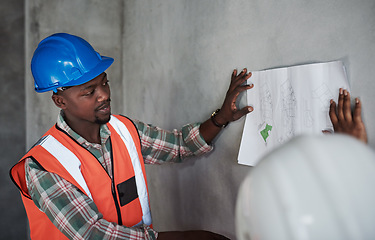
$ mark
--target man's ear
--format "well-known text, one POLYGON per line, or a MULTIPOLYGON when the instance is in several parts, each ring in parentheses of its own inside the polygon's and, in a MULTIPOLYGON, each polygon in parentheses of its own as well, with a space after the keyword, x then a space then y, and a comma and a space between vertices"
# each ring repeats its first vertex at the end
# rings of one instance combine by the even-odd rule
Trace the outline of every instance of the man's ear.
POLYGON ((53 93, 52 98, 52 99, 56 106, 62 109, 65 109, 66 107, 65 101, 64 97, 57 93, 53 93))

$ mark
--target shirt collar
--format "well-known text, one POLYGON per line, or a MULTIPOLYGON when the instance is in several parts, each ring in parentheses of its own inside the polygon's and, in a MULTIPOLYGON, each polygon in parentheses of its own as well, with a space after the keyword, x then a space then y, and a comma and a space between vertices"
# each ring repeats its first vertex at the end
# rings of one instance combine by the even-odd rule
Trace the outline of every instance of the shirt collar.
MULTIPOLYGON (((57 118, 57 126, 63 130, 67 133, 80 144, 83 145, 95 145, 95 143, 91 143, 89 142, 77 133, 72 129, 69 126, 66 122, 64 118, 64 112, 61 110, 57 118)), ((107 141, 111 134, 111 133, 107 125, 106 124, 102 124, 100 128, 100 132, 101 142, 103 144, 107 141)))

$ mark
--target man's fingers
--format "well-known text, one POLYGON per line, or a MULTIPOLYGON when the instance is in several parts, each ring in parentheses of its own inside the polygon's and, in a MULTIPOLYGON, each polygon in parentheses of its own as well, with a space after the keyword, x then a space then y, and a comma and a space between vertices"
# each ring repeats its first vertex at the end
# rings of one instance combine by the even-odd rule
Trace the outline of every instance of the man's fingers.
POLYGON ((250 72, 246 74, 248 75, 245 76, 245 80, 248 80, 252 75, 252 73, 250 72))
POLYGON ((355 101, 355 106, 353 114, 353 119, 355 123, 360 123, 362 122, 361 111, 361 106, 362 108, 360 100, 357 98, 355 99, 356 103, 355 101))
POLYGON ((336 113, 336 103, 331 99, 330 103, 330 107, 329 114, 331 121, 334 127, 335 127, 338 122, 338 119, 336 113))
POLYGON ((236 74, 235 77, 236 80, 240 80, 244 77, 248 77, 246 76, 250 73, 247 73, 247 68, 244 68, 237 76, 237 69, 235 73, 236 74))
POLYGON ((229 90, 232 90, 237 87, 241 85, 249 79, 252 75, 252 73, 251 72, 247 73, 247 68, 244 68, 237 76, 237 69, 234 69, 232 73, 231 80, 231 84, 229 90))
POLYGON ((344 95, 343 90, 344 89, 340 88, 339 93, 339 95, 337 107, 337 115, 338 119, 344 121, 343 107, 344 101, 344 95))
POLYGON ((247 74, 247 68, 244 68, 243 70, 244 74, 247 74))
POLYGON ((235 82, 234 81, 237 75, 237 69, 234 69, 232 73, 231 80, 231 82, 235 82))
POLYGON ((350 97, 350 93, 346 90, 344 90, 344 97, 343 108, 343 112, 345 120, 351 122, 352 120, 351 104, 350 97))
POLYGON ((231 83, 229 89, 229 91, 232 91, 237 87, 243 84, 247 79, 251 77, 251 73, 247 74, 247 70, 245 67, 239 74, 237 77, 237 69, 234 69, 232 73, 231 79, 231 83))
POLYGON ((246 79, 247 75, 247 70, 245 67, 236 78, 236 83, 239 85, 243 83, 245 80, 246 82, 247 77, 246 79))
POLYGON ((241 85, 236 88, 236 92, 237 90, 239 94, 240 93, 249 89, 253 88, 255 86, 252 84, 248 84, 250 85, 241 85))
POLYGON ((251 106, 247 106, 236 112, 235 112, 233 116, 234 120, 238 120, 239 119, 245 115, 253 111, 253 107, 251 106))

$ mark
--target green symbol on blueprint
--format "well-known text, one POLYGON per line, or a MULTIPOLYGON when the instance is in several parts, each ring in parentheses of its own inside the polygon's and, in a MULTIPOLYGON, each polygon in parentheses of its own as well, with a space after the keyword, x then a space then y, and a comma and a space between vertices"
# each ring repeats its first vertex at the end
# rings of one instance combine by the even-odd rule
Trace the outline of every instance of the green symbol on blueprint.
POLYGON ((260 133, 262 136, 265 142, 266 142, 266 140, 269 136, 269 131, 273 130, 272 129, 272 126, 267 124, 266 125, 265 130, 264 128, 261 132, 260 130, 260 133))

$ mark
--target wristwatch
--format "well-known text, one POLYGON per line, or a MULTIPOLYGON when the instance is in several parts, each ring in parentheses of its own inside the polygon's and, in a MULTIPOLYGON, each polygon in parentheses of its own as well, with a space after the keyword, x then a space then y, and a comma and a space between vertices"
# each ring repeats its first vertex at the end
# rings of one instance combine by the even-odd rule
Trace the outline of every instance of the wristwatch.
POLYGON ((216 109, 211 115, 211 120, 215 126, 219 127, 220 128, 224 128, 230 123, 228 122, 224 124, 220 124, 215 120, 215 116, 217 115, 220 110, 221 109, 216 109))

